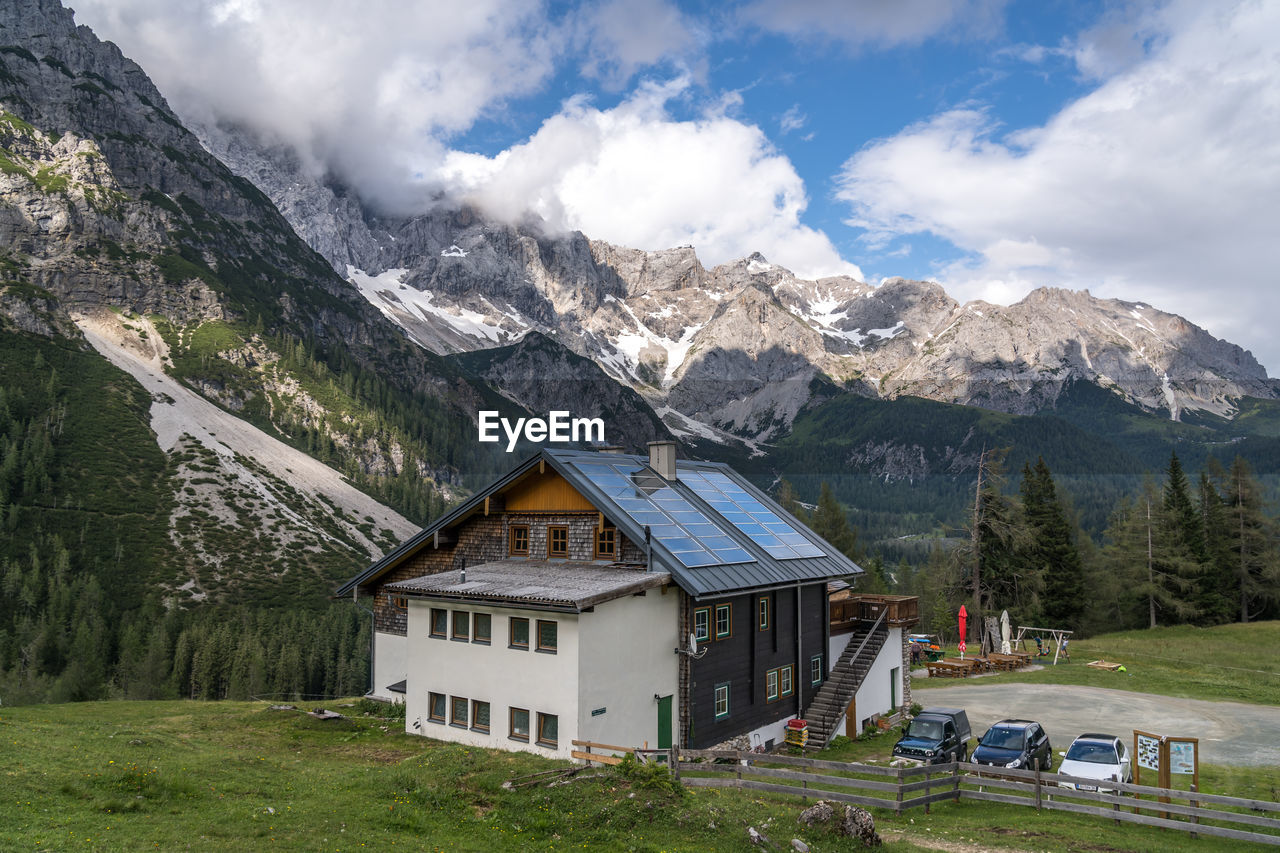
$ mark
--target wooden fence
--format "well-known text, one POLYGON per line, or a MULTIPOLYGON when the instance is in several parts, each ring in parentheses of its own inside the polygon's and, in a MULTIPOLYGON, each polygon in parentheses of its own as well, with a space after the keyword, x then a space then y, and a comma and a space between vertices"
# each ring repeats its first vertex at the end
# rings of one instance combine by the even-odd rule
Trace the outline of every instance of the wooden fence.
POLYGON ((1059 787, 1059 783, 1097 785, 1099 781, 1030 770, 1014 770, 957 762, 936 765, 895 768, 751 752, 682 750, 672 753, 671 764, 680 780, 689 787, 732 787, 852 803, 866 807, 891 809, 896 813, 942 801, 975 800, 1078 813, 1096 818, 1165 828, 1192 833, 1280 846, 1280 803, 1112 782, 1104 784, 1115 792, 1103 793, 1059 787))

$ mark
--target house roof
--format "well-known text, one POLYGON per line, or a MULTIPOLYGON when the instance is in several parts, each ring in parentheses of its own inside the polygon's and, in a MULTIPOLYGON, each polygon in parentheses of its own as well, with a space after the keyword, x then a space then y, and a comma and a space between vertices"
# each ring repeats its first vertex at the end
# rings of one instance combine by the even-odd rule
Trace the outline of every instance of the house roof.
POLYGON ((463 570, 448 571, 390 584, 387 588, 399 593, 433 598, 474 600, 497 604, 515 604, 580 612, 601 603, 671 583, 670 573, 649 571, 628 565, 558 560, 552 561, 505 560, 477 565, 463 570))
POLYGON ((485 507, 485 498, 499 492, 541 464, 552 467, 630 540, 644 547, 646 526, 651 529, 651 568, 669 573, 676 584, 696 598, 733 592, 813 582, 861 573, 862 569, 790 515, 772 499, 724 463, 677 460, 677 480, 667 481, 650 468, 646 456, 544 448, 463 504, 428 526, 336 591, 340 596, 372 581, 485 507))

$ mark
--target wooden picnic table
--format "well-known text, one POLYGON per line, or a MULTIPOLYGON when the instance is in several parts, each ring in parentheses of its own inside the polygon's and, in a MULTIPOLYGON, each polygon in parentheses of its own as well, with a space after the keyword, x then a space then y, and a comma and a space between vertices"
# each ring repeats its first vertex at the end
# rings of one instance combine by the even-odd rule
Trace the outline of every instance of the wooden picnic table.
POLYGON ((987 657, 990 663, 997 669, 1003 671, 1010 671, 1023 665, 1027 662, 1023 656, 1011 654, 1007 655, 999 653, 990 653, 987 657))
POLYGON ((943 662, 958 666, 963 669, 966 676, 973 673, 983 671, 984 666, 981 660, 977 658, 967 658, 963 659, 955 658, 944 658, 943 662))
POLYGON ((928 661, 926 665, 930 677, 945 677, 962 678, 968 676, 968 668, 964 666, 945 660, 938 661, 928 661))

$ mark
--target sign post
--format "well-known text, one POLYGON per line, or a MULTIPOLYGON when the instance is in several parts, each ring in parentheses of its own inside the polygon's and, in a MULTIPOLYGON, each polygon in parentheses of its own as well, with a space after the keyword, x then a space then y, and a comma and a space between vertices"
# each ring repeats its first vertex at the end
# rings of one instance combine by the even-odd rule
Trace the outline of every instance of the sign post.
MULTIPOLYGON (((1198 791, 1198 739, 1194 738, 1167 736, 1134 730, 1134 784, 1142 784, 1141 773, 1144 768, 1157 774, 1157 787, 1167 789, 1172 788, 1171 775, 1192 775, 1191 791, 1198 791)), ((1160 795, 1157 801, 1168 804, 1171 800, 1168 796, 1160 795)), ((1161 811, 1160 818, 1167 818, 1168 814, 1161 811)))

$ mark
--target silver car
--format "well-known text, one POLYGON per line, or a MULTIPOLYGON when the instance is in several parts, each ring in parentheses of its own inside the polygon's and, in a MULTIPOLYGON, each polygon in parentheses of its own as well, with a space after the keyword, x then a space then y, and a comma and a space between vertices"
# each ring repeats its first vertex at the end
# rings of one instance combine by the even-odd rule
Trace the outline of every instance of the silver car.
MULTIPOLYGON (((1127 783, 1132 782, 1132 772, 1130 756, 1122 739, 1114 735, 1094 733, 1085 733, 1076 738, 1066 752, 1060 753, 1063 759, 1058 772, 1062 775, 1107 781, 1127 783)), ((1058 783, 1059 787, 1085 791, 1097 791, 1106 792, 1116 790, 1105 786, 1062 781, 1058 783)))

